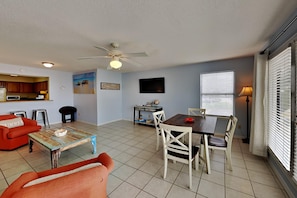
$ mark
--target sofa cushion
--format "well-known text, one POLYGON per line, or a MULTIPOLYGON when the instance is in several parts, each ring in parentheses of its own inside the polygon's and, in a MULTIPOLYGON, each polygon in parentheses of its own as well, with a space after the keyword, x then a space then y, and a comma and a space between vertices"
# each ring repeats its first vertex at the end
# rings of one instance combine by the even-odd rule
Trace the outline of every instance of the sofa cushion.
POLYGON ((10 128, 18 127, 19 126, 23 126, 24 124, 24 123, 21 117, 18 117, 16 118, 4 120, 1 120, 0 123, 0 125, 10 128))
POLYGON ((29 134, 27 133, 36 132, 40 130, 39 126, 29 126, 25 125, 23 126, 12 128, 10 129, 7 135, 7 138, 10 139, 16 138, 22 136, 29 134))
POLYGON ((72 170, 59 173, 50 175, 48 176, 42 177, 31 181, 24 185, 24 187, 28 187, 34 185, 45 182, 61 177, 78 172, 84 170, 88 169, 102 165, 101 163, 97 162, 95 163, 91 163, 77 168, 72 170))

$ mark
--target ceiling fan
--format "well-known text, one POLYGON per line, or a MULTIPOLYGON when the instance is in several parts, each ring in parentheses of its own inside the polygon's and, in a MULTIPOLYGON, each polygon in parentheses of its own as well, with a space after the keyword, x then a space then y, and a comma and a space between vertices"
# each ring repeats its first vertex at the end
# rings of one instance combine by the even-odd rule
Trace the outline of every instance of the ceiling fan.
POLYGON ((111 59, 109 66, 108 65, 107 69, 119 69, 122 67, 122 63, 121 61, 125 62, 138 66, 140 66, 140 64, 130 59, 132 57, 146 57, 149 55, 145 52, 129 53, 124 53, 117 48, 119 48, 119 44, 114 42, 113 41, 110 45, 111 50, 101 46, 94 46, 95 48, 106 51, 107 53, 107 55, 96 56, 84 57, 77 58, 81 60, 83 59, 92 59, 103 58, 107 58, 111 59))

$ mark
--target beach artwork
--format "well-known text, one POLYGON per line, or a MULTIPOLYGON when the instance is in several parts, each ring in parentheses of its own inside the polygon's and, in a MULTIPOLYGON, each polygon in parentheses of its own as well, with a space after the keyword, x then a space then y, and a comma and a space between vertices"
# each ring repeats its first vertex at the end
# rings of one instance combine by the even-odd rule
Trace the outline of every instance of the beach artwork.
POLYGON ((95 94, 95 90, 96 74, 95 72, 88 72, 90 73, 77 74, 73 75, 73 83, 74 93, 77 94, 95 94))

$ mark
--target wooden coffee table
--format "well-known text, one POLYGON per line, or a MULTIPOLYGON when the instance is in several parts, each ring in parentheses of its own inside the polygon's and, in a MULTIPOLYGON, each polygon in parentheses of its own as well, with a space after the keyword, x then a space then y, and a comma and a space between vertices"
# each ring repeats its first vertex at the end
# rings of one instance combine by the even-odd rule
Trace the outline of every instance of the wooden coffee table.
POLYGON ((67 130, 68 131, 66 135, 61 137, 56 137, 54 133, 55 129, 47 129, 43 131, 28 134, 29 138, 29 152, 31 153, 33 150, 32 146, 34 141, 50 151, 51 157, 51 166, 52 168, 56 168, 58 164, 58 159, 60 156, 61 152, 88 142, 91 142, 93 147, 93 152, 91 153, 95 154, 96 152, 96 135, 91 133, 76 129, 77 128, 69 127, 62 127, 62 128, 67 130))

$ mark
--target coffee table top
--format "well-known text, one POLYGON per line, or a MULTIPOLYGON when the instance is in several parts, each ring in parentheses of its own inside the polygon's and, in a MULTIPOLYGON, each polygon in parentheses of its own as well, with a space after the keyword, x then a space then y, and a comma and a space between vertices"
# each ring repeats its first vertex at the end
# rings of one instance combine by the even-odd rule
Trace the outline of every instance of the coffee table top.
POLYGON ((87 132, 71 127, 62 127, 62 128, 67 130, 67 134, 65 136, 59 137, 55 137, 54 132, 58 129, 47 129, 42 131, 31 133, 28 134, 29 138, 36 141, 44 146, 50 150, 55 150, 67 147, 67 146, 72 145, 76 143, 79 143, 86 140, 86 141, 93 137, 96 137, 96 135, 91 133, 87 132))

